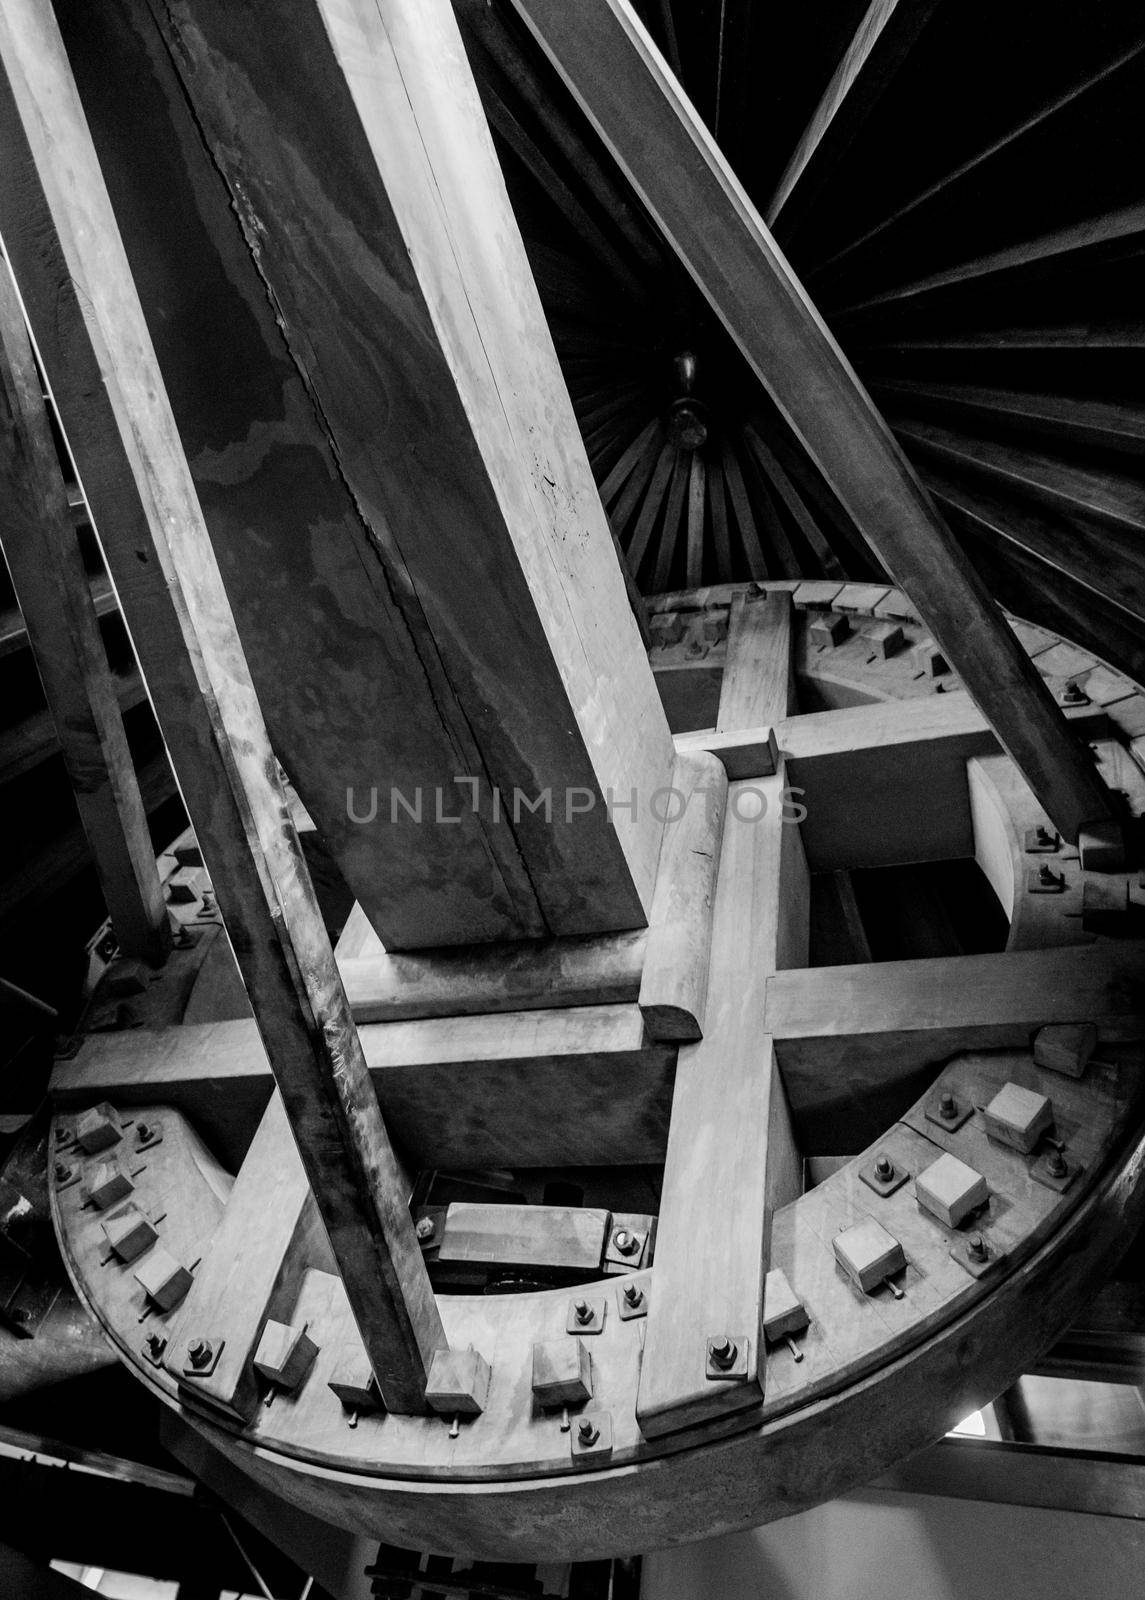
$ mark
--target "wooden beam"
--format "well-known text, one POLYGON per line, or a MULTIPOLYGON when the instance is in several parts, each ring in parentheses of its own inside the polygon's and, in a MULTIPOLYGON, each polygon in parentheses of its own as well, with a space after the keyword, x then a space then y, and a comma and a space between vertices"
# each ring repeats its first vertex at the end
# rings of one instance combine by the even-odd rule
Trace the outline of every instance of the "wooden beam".
POLYGON ((248 29, 224 0, 150 5, 201 130, 252 240, 289 349, 303 370, 356 503, 424 614, 432 641, 512 822, 514 841, 551 934, 589 934, 642 925, 650 908, 662 826, 645 803, 632 813, 607 803, 636 789, 643 797, 670 783, 674 752, 596 488, 449 0, 400 0, 382 10, 364 0, 269 0, 260 29, 248 29), (516 791, 531 801, 552 789, 551 809, 513 804, 516 791))
POLYGON ((772 196, 766 215, 766 224, 786 238, 795 233, 847 146, 851 144, 905 59, 940 0, 872 0, 794 150, 772 196))
POLYGON ((262 1396, 252 1362, 266 1318, 288 1322, 306 1268, 328 1262, 328 1253, 313 1196, 278 1092, 271 1098, 188 1294, 168 1329, 164 1365, 176 1378, 189 1404, 201 1403, 242 1422, 249 1419, 262 1396), (215 1355, 207 1370, 196 1370, 189 1347, 199 1339, 209 1342, 215 1355))
POLYGON ((720 732, 768 726, 785 720, 795 709, 794 673, 791 668, 792 612, 790 593, 780 591, 750 601, 745 594, 735 596, 730 607, 727 648, 716 728, 720 732))
MULTIPOLYGON (((658 1228, 654 1294, 650 1302, 637 1402, 637 1419, 648 1438, 759 1404, 762 1392, 761 1317, 773 1210, 801 1193, 802 1163, 794 1143, 787 1100, 777 1072, 764 1003, 766 975, 808 960, 809 880, 798 827, 787 821, 782 799, 786 777, 781 766, 772 778, 730 784, 712 910, 710 967, 703 1039, 679 1050, 658 1228), (743 1371, 732 1381, 708 1374, 707 1342, 723 1334, 735 1341, 743 1371)), ((737 713, 752 714, 759 703, 751 677, 751 661, 759 658, 759 632, 741 613, 732 643, 737 643, 736 676, 720 711, 730 722, 737 713)), ((786 705, 793 671, 789 650, 769 659, 767 696, 786 705)))
MULTIPOLYGON (((362 1025, 360 1035, 365 1058, 388 1128, 413 1167, 608 1165, 663 1161, 676 1053, 670 1046, 648 1042, 640 1008, 631 1004, 362 1025)), ((105 1098, 126 1106, 167 1102, 183 1110, 226 1157, 237 1164, 246 1149, 274 1082, 257 1026, 250 1020, 88 1036, 73 1059, 57 1062, 51 1091, 61 1104, 91 1104, 105 1098)))
POLYGON ((391 1409, 419 1409, 428 1364, 445 1339, 409 1214, 401 1173, 386 1133, 277 771, 257 701, 54 17, 42 0, 20 0, 0 15, 0 117, 9 167, 19 168, 19 212, 11 183, 0 185, 0 227, 18 278, 52 284, 52 307, 87 393, 87 424, 73 445, 82 481, 97 481, 119 515, 97 516, 105 553, 196 832, 214 845, 215 890, 279 1088, 376 1377, 391 1409))
POLYGON ((623 0, 584 0, 573 8, 554 0, 513 1, 607 143, 756 375, 896 583, 906 591, 1060 831, 1072 840, 1088 819, 1112 817, 1112 802, 1005 623, 989 591, 940 517, 883 421, 639 22, 623 0))
POLYGON ((108 663, 42 395, 42 387, 19 301, 6 263, 0 255, 0 493, 3 499, 3 550, 115 934, 122 952, 160 964, 170 944, 169 923, 140 789, 123 725, 117 686, 108 663))

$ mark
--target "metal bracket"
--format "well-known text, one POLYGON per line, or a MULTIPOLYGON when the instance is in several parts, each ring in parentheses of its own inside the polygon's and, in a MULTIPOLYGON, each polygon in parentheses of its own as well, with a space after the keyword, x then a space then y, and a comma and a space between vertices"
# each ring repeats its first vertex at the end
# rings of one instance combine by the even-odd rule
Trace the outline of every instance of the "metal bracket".
POLYGON ((1030 1175, 1038 1183, 1060 1193, 1064 1192, 1084 1170, 1082 1164, 1067 1162, 1056 1150, 1040 1155, 1030 1167, 1030 1175), (1050 1169, 1059 1162, 1065 1169, 1056 1172, 1050 1169))
POLYGON ((949 1255, 974 1277, 978 1278, 995 1267, 1001 1258, 1001 1254, 986 1237, 975 1231, 967 1235, 960 1235, 952 1243, 949 1250, 949 1255), (985 1254, 979 1257, 970 1250, 969 1240, 975 1237, 981 1238, 985 1254))
POLYGON ((1025 853, 1034 854, 1051 854, 1061 851, 1061 839, 1056 831, 1042 826, 1025 829, 1024 842, 1025 853))
POLYGON ((611 1414, 607 1412, 581 1413, 570 1431, 570 1447, 573 1458, 606 1459, 611 1456, 613 1447, 613 1432, 611 1414))
POLYGON ((892 1158, 883 1152, 873 1160, 859 1169, 859 1178, 877 1194, 885 1198, 893 1194, 907 1182, 911 1175, 908 1170, 894 1162, 892 1158), (889 1173, 879 1173, 879 1162, 888 1162, 890 1167, 889 1173))
POLYGON ((648 1315, 649 1286, 630 1279, 617 1290, 618 1313, 621 1320, 632 1320, 648 1315), (629 1295, 634 1295, 635 1299, 630 1299, 629 1295))
POLYGON ((606 1310, 606 1302, 604 1298, 577 1297, 569 1302, 566 1320, 566 1332, 579 1335, 603 1333, 606 1310))
POLYGON ((969 1099, 960 1098, 956 1092, 938 1085, 925 1105, 924 1112, 926 1120, 939 1127, 951 1132, 958 1131, 972 1116, 975 1108, 969 1099), (944 1113, 942 1107, 943 1098, 948 1094, 953 1098, 954 1109, 951 1114, 944 1113))
POLYGON ((705 1377, 710 1380, 743 1380, 747 1379, 751 1345, 750 1339, 743 1335, 719 1333, 708 1338, 705 1347, 705 1377), (726 1346, 726 1355, 720 1349, 726 1346))
MULTIPOLYGON (((198 1365, 192 1365, 188 1356, 184 1361, 181 1370, 181 1375, 186 1378, 204 1379, 212 1375, 216 1368, 226 1344, 225 1338, 218 1340, 210 1339, 205 1341, 210 1347, 211 1354, 208 1360, 198 1365)), ((188 1346, 193 1341, 187 1341, 188 1346)))

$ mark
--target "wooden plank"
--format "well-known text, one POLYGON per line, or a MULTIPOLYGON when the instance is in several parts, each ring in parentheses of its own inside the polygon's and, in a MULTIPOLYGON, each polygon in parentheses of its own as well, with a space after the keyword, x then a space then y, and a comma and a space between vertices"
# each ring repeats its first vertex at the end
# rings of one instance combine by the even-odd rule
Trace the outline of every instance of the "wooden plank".
POLYGON ((0 485, 4 506, 3 549, 82 823, 121 951, 160 964, 170 944, 169 924, 139 786, 122 721, 117 685, 108 663, 78 539, 68 512, 67 494, 42 397, 42 388, 18 298, 5 261, 0 257, 0 485))
POLYGON ((1145 946, 1128 941, 1106 941, 1081 947, 1020 951, 779 972, 768 981, 768 1019, 790 1101, 798 1107, 797 1130, 808 1151, 831 1154, 840 1149, 839 1129, 865 1143, 921 1093, 935 1065, 962 1050, 1026 1048, 1035 1030, 1046 1023, 1092 1021, 1105 1042, 1145 1038, 1145 986, 1141 984, 1145 946))
POLYGON ((779 757, 774 728, 764 727, 736 729, 721 733, 710 730, 676 735, 676 748, 680 754, 697 751, 706 751, 719 759, 730 781, 769 776, 776 773, 779 757))
POLYGON ((222 0, 150 7, 219 170, 241 214, 259 215, 259 270, 273 294, 283 338, 307 374, 354 498, 413 590, 491 779, 505 797, 554 790, 552 819, 523 807, 512 812, 513 837, 551 934, 588 934, 642 925, 651 903, 661 828, 648 808, 610 811, 608 794, 650 793, 669 782, 674 752, 616 559, 609 531, 454 17, 447 0, 376 7, 365 0, 271 0, 259 30, 245 29, 222 0), (416 452, 437 463, 433 471, 409 469, 416 452), (300 161, 313 177, 300 191, 295 179, 300 161), (337 220, 351 214, 363 220, 347 231, 337 220))
POLYGON ((788 238, 797 228, 846 149, 852 143, 938 5, 938 0, 871 0, 868 7, 779 179, 766 214, 767 224, 774 229, 782 218, 781 235, 788 238))
POLYGON ((9 184, 0 191, 0 224, 18 277, 51 286, 54 318, 68 327, 72 362, 86 390, 86 424, 74 446, 81 479, 108 485, 119 514, 100 521, 104 550, 198 838, 212 840, 215 890, 282 1096, 379 1384, 393 1409, 420 1407, 426 1368, 444 1336, 402 1189, 402 1179, 366 1069, 193 485, 58 31, 49 9, 34 0, 23 0, 0 16, 0 123, 20 179, 18 213, 9 184))
POLYGON ((666 821, 651 921, 639 992, 639 1005, 650 1037, 662 1041, 694 1041, 703 1036, 709 980, 713 907, 727 801, 728 777, 718 757, 697 751, 678 754, 671 793, 664 797, 666 821))
POLYGON ((261 1396, 252 1361, 267 1317, 287 1323, 306 1268, 329 1263, 329 1250, 280 1095, 271 1098, 191 1288, 168 1332, 163 1366, 176 1377, 188 1404, 200 1403, 242 1421, 250 1418, 261 1396), (208 1340, 218 1357, 208 1374, 194 1375, 188 1347, 196 1340, 208 1340))
POLYGON ((798 832, 782 824, 777 801, 781 775, 750 785, 732 783, 713 913, 711 969, 704 1039, 679 1050, 657 1237, 655 1296, 650 1301, 636 1414, 642 1433, 651 1438, 714 1417, 760 1404, 759 1330, 771 1211, 799 1192, 802 1174, 763 1012, 765 973, 775 968, 778 946, 787 940, 781 921, 797 925, 806 907, 779 874, 784 835, 798 832), (707 1339, 723 1333, 748 1344, 745 1377, 734 1381, 708 1379, 705 1374, 707 1339), (738 820, 731 807, 750 812, 749 787, 763 792, 772 804, 761 822, 738 820))
MULTIPOLYGON (((360 1032, 365 1059, 388 1126, 412 1165, 426 1167, 606 1165, 663 1161, 676 1051, 647 1041, 641 1013, 635 1004, 362 1025, 360 1032)), ((246 1020, 88 1036, 74 1058, 56 1063, 52 1091, 62 1104, 91 1104, 105 1098, 126 1106, 166 1101, 184 1110, 230 1160, 240 1160, 274 1083, 256 1025, 246 1020)))
POLYGON ((643 198, 649 210, 802 444, 893 580, 918 604, 921 616, 1062 833, 1072 840, 1088 817, 1110 817, 1112 804, 1082 751, 1064 729, 1057 709, 1005 622, 988 589, 941 518, 840 350, 813 308, 709 136, 630 9, 618 0, 587 0, 573 8, 552 0, 514 0, 521 14, 643 198))
POLYGON ((792 609, 790 594, 780 591, 754 600, 740 594, 732 602, 729 623, 727 652, 721 689, 717 732, 778 724, 795 710, 794 674, 791 669, 792 609))
MULTIPOLYGON (((776 727, 776 736, 787 761, 788 780, 808 809, 801 829, 812 870, 832 870, 957 858, 975 853, 966 777, 966 760, 998 751, 997 741, 984 716, 967 696, 946 694, 906 701, 881 702, 792 718, 776 727)), ((1101 713, 1093 707, 1068 714, 1087 733, 1101 722, 1101 713)))

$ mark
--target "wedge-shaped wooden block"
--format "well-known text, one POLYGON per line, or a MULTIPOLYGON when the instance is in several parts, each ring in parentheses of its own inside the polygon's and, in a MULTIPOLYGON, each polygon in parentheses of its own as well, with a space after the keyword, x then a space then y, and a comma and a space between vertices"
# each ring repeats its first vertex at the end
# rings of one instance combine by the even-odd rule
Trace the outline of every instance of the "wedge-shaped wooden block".
POLYGON ((426 1403, 435 1411, 445 1416, 478 1415, 484 1410, 491 1379, 491 1368, 479 1353, 471 1347, 465 1350, 437 1350, 430 1367, 425 1393, 426 1403))
POLYGON ((783 1271, 778 1268, 772 1268, 766 1274, 763 1319, 763 1328, 765 1339, 774 1342, 801 1331, 809 1325, 810 1318, 803 1304, 798 1298, 783 1271))
POLYGON ((154 1244, 158 1236, 156 1229, 146 1216, 134 1205, 128 1204, 122 1211, 109 1215, 102 1225, 107 1242, 114 1255, 122 1262, 129 1263, 135 1260, 154 1244))
POLYGON ((949 665, 944 655, 933 639, 926 639, 919 642, 914 648, 912 656, 916 671, 930 677, 941 676, 949 671, 949 665))
POLYGON ((328 1380, 328 1386, 344 1405, 356 1411, 368 1412, 382 1409, 381 1397, 364 1349, 358 1349, 347 1353, 338 1360, 332 1376, 328 1380))
POLYGON ((1097 876, 1090 874, 1083 879, 1082 914, 1082 927, 1084 931, 1099 934, 1116 935, 1129 932, 1131 920, 1135 908, 1131 904, 1127 879, 1120 875, 1097 876))
POLYGON ((169 1312, 184 1299, 194 1280, 191 1271, 183 1266, 163 1246, 157 1246, 134 1273, 136 1280, 159 1309, 169 1312))
POLYGON ((110 1103, 104 1102, 83 1112, 76 1121, 75 1128, 76 1142, 86 1154, 95 1154, 118 1143, 123 1135, 119 1115, 110 1103))
POLYGON ((916 1196, 920 1206, 951 1228, 956 1227, 989 1199, 989 1189, 985 1177, 947 1151, 916 1178, 916 1196))
POLYGON ((1036 1064, 1075 1078, 1082 1076, 1098 1040, 1098 1028, 1092 1023, 1046 1025, 1037 1031, 1033 1041, 1033 1055, 1036 1064))
POLYGON ((1114 820, 1101 820, 1086 824, 1079 830, 1077 844, 1082 870, 1086 872, 1121 872, 1125 870, 1126 863, 1124 833, 1120 824, 1114 820))
POLYGON ((902 1245, 874 1218, 867 1218, 845 1230, 833 1239, 833 1249, 838 1262, 864 1293, 869 1293, 888 1278, 905 1267, 906 1261, 902 1245))
POLYGON ((116 1161, 100 1163, 85 1186, 85 1198, 99 1210, 106 1210, 118 1202, 127 1198, 134 1190, 133 1180, 116 1161))
POLYGON ((580 1339, 574 1337, 560 1340, 535 1343, 533 1347, 532 1374, 532 1390, 537 1403, 544 1408, 578 1404, 592 1398, 591 1360, 588 1349, 580 1339))
POLYGON ((816 617, 808 626, 808 639, 813 646, 835 647, 844 641, 850 633, 850 625, 848 617, 831 613, 825 613, 816 617))
POLYGON ((293 1390, 301 1384, 318 1353, 319 1347, 309 1336, 305 1328, 268 1320, 263 1330, 253 1361, 254 1368, 264 1378, 285 1390, 293 1390))
POLYGON ((1052 1102, 1046 1096, 1009 1081, 983 1110, 987 1131, 990 1136, 1024 1153, 1030 1153, 1053 1120, 1052 1102))
POLYGON ((901 626, 893 622, 885 621, 863 628, 863 637, 881 658, 888 659, 895 655, 903 648, 905 640, 901 626))

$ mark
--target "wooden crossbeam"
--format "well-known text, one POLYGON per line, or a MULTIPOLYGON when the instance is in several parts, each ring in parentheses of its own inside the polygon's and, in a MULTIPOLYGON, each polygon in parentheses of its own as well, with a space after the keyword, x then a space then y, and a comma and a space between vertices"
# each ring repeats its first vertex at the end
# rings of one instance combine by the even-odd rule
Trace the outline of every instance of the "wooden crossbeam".
POLYGON ((555 0, 513 0, 519 11, 568 84, 755 373, 881 562, 911 599, 1059 830, 1072 841, 1085 821, 1113 816, 1111 799, 1011 632, 983 581, 939 515, 882 419, 635 15, 623 0, 584 0, 572 7, 555 0))
POLYGON ((100 491, 93 498, 103 548, 196 832, 214 845, 215 890, 279 1088, 376 1377, 392 1410, 422 1407, 426 1369, 445 1337, 410 1218, 400 1169, 390 1145, 281 785, 277 768, 66 57, 50 7, 38 0, 19 0, 0 15, 0 123, 6 155, 0 189, 0 226, 17 278, 37 285, 36 306, 49 284, 51 315, 87 401, 81 428, 71 441, 82 481, 100 491))
POLYGON ((151 5, 202 133, 253 239, 285 340, 320 406, 342 473, 402 587, 412 592, 493 783, 548 932, 572 936, 640 926, 651 904, 661 829, 647 798, 670 782, 674 751, 609 531, 449 0, 398 0, 382 9, 363 0, 271 0, 252 30, 224 0, 151 5), (549 790, 552 805, 531 808, 549 790))
POLYGON ((6 263, 0 256, 0 493, 3 504, 3 549, 105 901, 121 951, 159 964, 170 944, 169 924, 138 780, 124 730, 116 682, 110 670, 42 394, 41 384, 18 297, 6 263))
MULTIPOLYGON (((764 1004, 765 978, 777 969, 808 960, 809 883, 799 828, 789 820, 782 798, 787 779, 781 764, 771 777, 730 784, 712 910, 710 967, 703 1040, 679 1049, 657 1238, 655 1289, 649 1310, 637 1403, 638 1424, 646 1437, 668 1433, 697 1421, 759 1404, 764 1368, 759 1341, 772 1211, 801 1193, 801 1159, 794 1143, 786 1094, 777 1072, 764 1004), (708 1342, 724 1334, 735 1342, 743 1370, 732 1380, 709 1374, 708 1342)), ((785 595, 734 610, 729 639, 730 684, 720 702, 721 723, 726 729, 770 706, 787 706, 791 695, 790 599, 785 595), (760 695, 754 674, 766 659, 765 696, 760 695)))
POLYGON ((751 601, 743 593, 734 597, 730 607, 727 649, 716 728, 720 732, 772 725, 785 719, 795 710, 795 680, 791 665, 792 631, 792 606, 789 592, 779 591, 751 601))
MULTIPOLYGON (((371 1024, 359 1029, 365 1060, 389 1130, 413 1166, 608 1165, 663 1160, 676 1051, 648 1040, 640 1008, 627 1004, 371 1024)), ((222 1154, 236 1163, 242 1156, 274 1082, 257 1027, 250 1020, 90 1035, 73 1059, 57 1062, 51 1090, 61 1104, 90 1104, 104 1098, 123 1105, 168 1102, 185 1111, 222 1154)))
POLYGON ((766 213, 767 225, 775 230, 782 219, 781 233, 786 236, 793 232, 812 204, 842 152, 852 142, 917 39, 940 0, 872 0, 796 146, 777 185, 766 213))

